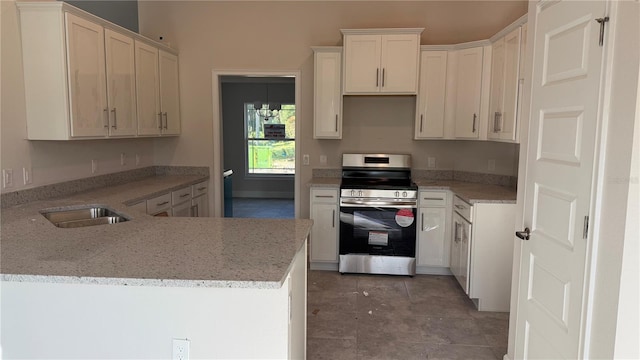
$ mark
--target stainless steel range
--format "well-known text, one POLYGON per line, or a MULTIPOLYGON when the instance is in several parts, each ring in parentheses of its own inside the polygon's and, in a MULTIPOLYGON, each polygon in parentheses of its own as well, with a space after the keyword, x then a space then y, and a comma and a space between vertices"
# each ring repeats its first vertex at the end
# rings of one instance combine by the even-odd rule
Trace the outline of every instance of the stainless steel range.
POLYGON ((417 191, 417 187, 411 180, 411 162, 410 155, 385 154, 343 154, 340 205, 339 272, 344 273, 360 273, 406 275, 415 275, 415 270, 417 191))

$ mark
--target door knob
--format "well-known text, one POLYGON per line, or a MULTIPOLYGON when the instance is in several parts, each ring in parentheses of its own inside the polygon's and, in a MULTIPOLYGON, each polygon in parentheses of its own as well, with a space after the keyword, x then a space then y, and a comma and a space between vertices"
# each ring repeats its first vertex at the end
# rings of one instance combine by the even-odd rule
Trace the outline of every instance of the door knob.
POLYGON ((515 235, 519 238, 523 240, 529 240, 530 236, 530 230, 528 227, 523 230, 525 231, 519 231, 515 232, 515 235))

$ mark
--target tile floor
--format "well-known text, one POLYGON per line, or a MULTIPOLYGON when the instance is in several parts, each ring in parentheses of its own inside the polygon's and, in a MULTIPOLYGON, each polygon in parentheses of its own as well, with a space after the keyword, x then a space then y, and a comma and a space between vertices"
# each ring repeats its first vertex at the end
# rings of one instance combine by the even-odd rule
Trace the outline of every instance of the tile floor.
POLYGON ((351 360, 355 359, 502 359, 507 347, 508 329, 508 313, 478 312, 452 276, 417 275, 413 278, 394 276, 342 274, 326 271, 309 271, 308 279, 307 338, 307 356, 308 360, 327 359, 351 360))
POLYGON ((278 199, 256 198, 233 198, 233 217, 246 218, 294 218, 295 214, 294 207, 294 199, 278 199))

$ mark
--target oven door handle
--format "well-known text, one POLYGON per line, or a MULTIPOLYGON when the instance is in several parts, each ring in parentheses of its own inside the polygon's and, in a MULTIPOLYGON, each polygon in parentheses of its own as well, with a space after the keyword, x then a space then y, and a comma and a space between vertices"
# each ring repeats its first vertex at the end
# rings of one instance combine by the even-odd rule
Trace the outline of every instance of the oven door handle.
POLYGON ((417 208, 417 201, 380 201, 364 200, 342 199, 340 202, 340 206, 348 207, 361 206, 383 207, 404 208, 417 208))

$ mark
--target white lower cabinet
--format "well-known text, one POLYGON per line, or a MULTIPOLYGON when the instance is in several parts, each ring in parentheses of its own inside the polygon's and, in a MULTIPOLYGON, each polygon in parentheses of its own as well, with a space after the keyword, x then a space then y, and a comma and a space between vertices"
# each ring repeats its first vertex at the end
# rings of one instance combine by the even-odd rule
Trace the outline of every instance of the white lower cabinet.
POLYGON ((160 195, 150 199, 146 200, 146 204, 147 214, 152 215, 158 215, 164 213, 168 216, 171 215, 171 193, 165 193, 167 194, 160 195))
POLYGON ((456 196, 454 200, 453 229, 451 248, 451 271, 467 294, 474 301, 479 311, 495 311, 508 312, 510 308, 511 279, 515 222, 515 204, 493 203, 478 203, 471 205, 465 202, 456 196))
POLYGON ((310 268, 316 270, 338 270, 338 246, 339 222, 338 189, 316 188, 312 188, 310 198, 311 209, 310 210, 310 216, 314 223, 310 235, 310 268))
POLYGON ((451 209, 451 193, 446 191, 420 191, 419 199, 418 220, 416 256, 417 273, 426 274, 448 274, 450 271, 446 269, 450 266, 450 243, 449 228, 451 209))
POLYGON ((208 180, 200 183, 192 185, 192 195, 191 206, 192 204, 191 212, 191 216, 196 217, 209 217, 209 205, 207 193, 208 187, 208 180))
POLYGON ((187 201, 180 204, 173 206, 172 205, 171 214, 174 217, 190 217, 191 215, 191 201, 187 201))

